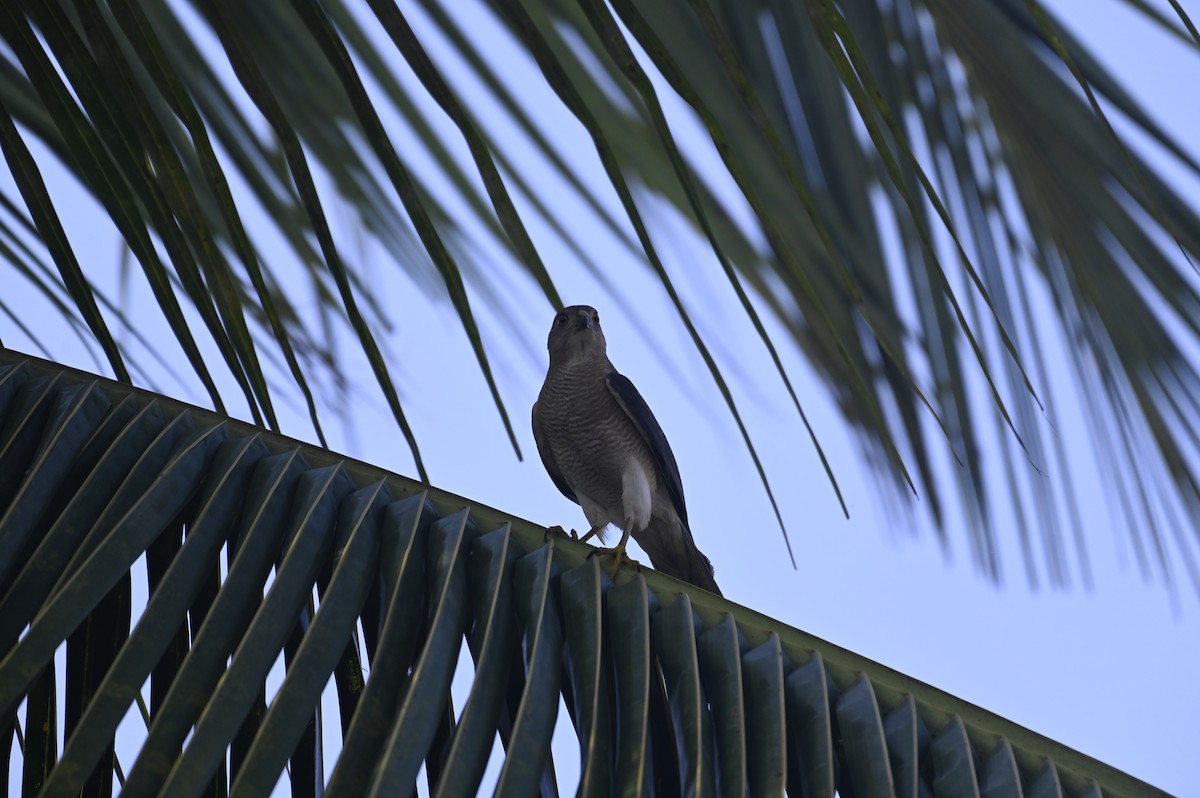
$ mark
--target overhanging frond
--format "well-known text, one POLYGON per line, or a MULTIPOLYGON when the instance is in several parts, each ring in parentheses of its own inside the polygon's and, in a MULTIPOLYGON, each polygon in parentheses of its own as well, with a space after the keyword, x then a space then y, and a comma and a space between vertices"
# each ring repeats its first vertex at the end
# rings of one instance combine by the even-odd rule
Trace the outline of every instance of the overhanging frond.
MULTIPOLYGON (((471 300, 523 272, 552 305, 562 264, 544 263, 533 229, 546 228, 610 288, 624 268, 651 265, 736 419, 739 415, 721 363, 677 288, 691 269, 718 267, 766 347, 799 415, 805 411, 759 313, 772 314, 825 379, 889 483, 923 497, 936 524, 945 523, 948 495, 961 498, 975 565, 1000 578, 1000 527, 1015 529, 1027 578, 1059 585, 1092 579, 1071 475, 1076 466, 1056 426, 1066 414, 1085 418, 1119 520, 1145 573, 1200 582, 1194 507, 1200 502, 1195 440, 1200 382, 1193 353, 1200 338, 1200 217, 1165 177, 1115 130, 1135 129, 1190 176, 1200 172, 1195 154, 1169 136, 1108 68, 1035 0, 570 2, 557 0, 398 4, 265 0, 248 5, 206 0, 187 8, 163 2, 56 3, 8 3, 0 14, 0 141, 16 187, 0 214, 0 266, 47 301, 118 377, 131 378, 162 345, 113 333, 129 328, 95 268, 72 250, 60 187, 45 185, 46 161, 59 160, 103 207, 137 264, 179 347, 164 359, 187 361, 217 409, 230 400, 217 385, 233 380, 250 417, 276 428, 272 384, 300 392, 320 438, 319 405, 345 405, 337 342, 347 334, 360 347, 423 475, 418 443, 407 422, 383 335, 407 300, 375 296, 366 266, 334 221, 344 214, 426 293, 451 305, 515 449, 504 396, 471 300), (673 204, 713 252, 712 266, 672 263, 658 253, 644 207, 647 197, 673 204), (691 117, 666 110, 668 97, 689 105, 716 152, 680 144, 691 117), (590 241, 611 236, 629 255, 628 264, 596 264, 590 241), (552 119, 580 123, 587 138, 549 127, 527 81, 557 106, 552 119), (527 62, 517 75, 482 37, 498 39, 527 62), (604 176, 591 179, 573 147, 588 140, 604 176), (586 212, 562 219, 552 184, 586 212), (956 490, 935 480, 941 464, 952 464, 956 490), (736 184, 738 197, 720 196, 709 177, 736 184)), ((5 302, 0 310, 32 344, 46 346, 49 326, 5 302)), ((1192 20, 1174 3, 1177 19, 1147 10, 1155 23, 1200 53, 1192 20)))

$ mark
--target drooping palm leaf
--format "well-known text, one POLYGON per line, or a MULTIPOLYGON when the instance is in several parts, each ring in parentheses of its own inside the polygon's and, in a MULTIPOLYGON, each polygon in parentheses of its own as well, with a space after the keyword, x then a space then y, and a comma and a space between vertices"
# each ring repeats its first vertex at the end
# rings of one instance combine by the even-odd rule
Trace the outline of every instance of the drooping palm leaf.
MULTIPOLYGON (((333 354, 342 331, 357 339, 424 474, 378 334, 395 321, 329 218, 349 208, 367 235, 432 295, 450 301, 504 420, 508 416, 466 288, 486 291, 523 269, 556 305, 555 264, 544 264, 519 209, 521 198, 594 270, 586 236, 607 230, 658 274, 736 418, 738 414, 721 369, 674 287, 692 265, 660 259, 639 205, 647 195, 666 199, 703 235, 763 341, 800 415, 804 411, 755 307, 766 307, 829 382, 843 412, 896 487, 916 489, 940 524, 948 489, 933 478, 937 461, 953 460, 977 566, 999 577, 997 508, 1003 504, 1029 579, 1060 584, 1091 574, 1071 484, 1072 459, 1054 425, 1061 414, 1083 414, 1142 569, 1172 579, 1181 571, 1200 585, 1194 506, 1200 502, 1194 443, 1200 379, 1187 355, 1200 333, 1193 265, 1200 259, 1200 218, 1111 126, 1112 107, 1193 173, 1200 169, 1093 54, 1035 0, 868 1, 695 0, 646 4, 544 0, 370 5, 274 0, 245 4, 200 0, 192 6, 112 1, 7 4, 0 20, 0 132, 17 190, 0 219, 0 265, 76 315, 69 323, 94 335, 115 374, 139 367, 108 329, 118 318, 85 260, 71 250, 28 144, 62 161, 104 207, 140 265, 170 327, 217 408, 224 402, 194 339, 214 344, 253 417, 274 426, 271 384, 292 381, 303 396, 319 437, 318 408, 343 381, 333 354), (539 119, 485 37, 507 36, 504 52, 523 52, 592 138, 607 183, 592 185, 539 119), (693 109, 719 154, 720 165, 674 141, 679 119, 657 97, 672 91, 693 109), (589 210, 583 219, 559 219, 534 168, 513 155, 534 151, 589 210), (1065 370, 1043 351, 1046 338, 1063 342, 1084 407, 1076 408, 1057 390, 1065 370), (748 224, 708 187, 714 170, 727 171, 753 214, 748 224), (488 118, 463 99, 467 84, 495 101, 512 120, 488 118), (399 150, 384 119, 400 119, 425 151, 399 150), (445 112, 471 157, 460 162, 444 140, 445 112), (626 218, 617 220, 597 197, 614 189, 626 218), (316 315, 296 311, 305 299, 295 273, 303 273, 316 315), (504 266, 479 261, 483 251, 510 254, 504 266), (193 331, 180 306, 193 306, 204 329, 193 331), (57 277, 36 270, 30 262, 53 261, 57 277), (273 237, 287 243, 288 257, 266 248, 273 237), (396 79, 409 64, 417 81, 396 79)), ((1191 20, 1175 5, 1178 18, 1152 19, 1200 51, 1191 20)), ((42 326, 3 306, 18 326, 45 339, 42 326)))
POLYGON ((432 796, 466 796, 478 791, 497 733, 504 747, 496 794, 552 796, 573 788, 554 768, 549 741, 555 724, 572 724, 581 746, 581 794, 666 794, 925 795, 1164 796, 1121 772, 876 663, 653 571, 622 570, 615 585, 588 547, 434 488, 181 402, 0 350, 0 575, 0 720, 22 777, 0 774, 0 796, 14 784, 43 796, 111 795, 118 779, 126 796, 268 795, 286 777, 291 795, 379 796, 411 793, 424 765, 432 796), (451 680, 464 644, 475 662, 474 678, 460 711, 450 705, 451 680), (149 708, 141 731, 117 728, 141 703, 149 708), (130 615, 130 584, 145 580, 147 602, 130 615), (337 694, 338 713, 318 711, 329 685, 337 694), (66 668, 56 663, 55 652, 66 644, 66 668), (56 684, 64 687, 65 707, 56 704, 56 684))

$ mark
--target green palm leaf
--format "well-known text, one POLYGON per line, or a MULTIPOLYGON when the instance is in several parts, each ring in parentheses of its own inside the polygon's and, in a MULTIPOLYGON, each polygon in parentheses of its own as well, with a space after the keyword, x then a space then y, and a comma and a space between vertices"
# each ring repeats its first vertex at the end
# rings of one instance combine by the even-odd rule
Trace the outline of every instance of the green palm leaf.
POLYGON ((477 792, 496 734, 504 744, 497 795, 558 794, 550 740, 555 724, 572 724, 582 749, 581 793, 742 794, 975 795, 996 790, 1037 795, 1162 795, 1147 784, 897 672, 653 571, 622 570, 614 584, 586 546, 422 484, 200 409, 42 361, 0 352, 0 474, 21 474, 0 484, 0 564, 10 587, 0 595, 0 718, 19 733, 21 778, 1 781, 41 795, 111 794, 117 778, 125 796, 267 795, 286 777, 293 795, 391 795, 411 792, 424 766, 432 795, 465 795, 477 792), (460 713, 450 703, 451 678, 465 644, 476 672, 460 713), (149 707, 136 743, 117 727, 149 690, 149 707), (131 614, 130 584, 145 579, 149 598, 131 614), (320 713, 322 693, 333 683, 341 712, 320 713), (318 741, 339 736, 342 750, 322 750, 318 741), (65 687, 65 707, 56 706, 55 684, 65 687), (59 753, 56 726, 62 721, 65 744, 59 753), (54 656, 66 644, 66 667, 54 656), (570 718, 557 717, 561 697, 570 718))

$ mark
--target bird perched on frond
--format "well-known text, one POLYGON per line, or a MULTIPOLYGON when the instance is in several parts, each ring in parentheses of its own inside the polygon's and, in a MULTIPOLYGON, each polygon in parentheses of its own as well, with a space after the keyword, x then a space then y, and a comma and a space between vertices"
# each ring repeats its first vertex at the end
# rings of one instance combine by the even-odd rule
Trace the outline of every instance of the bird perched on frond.
POLYGON ((614 574, 623 562, 632 562, 624 551, 631 535, 647 553, 656 569, 720 595, 709 559, 697 548, 690 530, 678 466, 661 427, 633 383, 617 371, 607 357, 605 339, 596 309, 582 305, 567 307, 556 315, 548 338, 549 366, 546 379, 532 412, 533 432, 540 456, 554 484, 569 499, 581 505, 591 529, 580 539, 601 535, 609 522, 621 528, 623 537, 615 547, 597 549, 615 556, 614 574))

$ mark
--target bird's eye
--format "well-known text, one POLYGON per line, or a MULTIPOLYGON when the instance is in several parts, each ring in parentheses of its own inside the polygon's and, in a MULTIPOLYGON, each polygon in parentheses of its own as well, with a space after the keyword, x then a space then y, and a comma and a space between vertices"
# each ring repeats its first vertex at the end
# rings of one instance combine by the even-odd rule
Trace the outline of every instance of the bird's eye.
POLYGON ((597 324, 599 323, 599 319, 598 312, 594 311, 593 311, 592 315, 592 319, 593 323, 597 324))
POLYGON ((562 326, 566 323, 567 319, 565 314, 561 313, 556 316, 556 317, 554 322, 556 326, 562 326))

